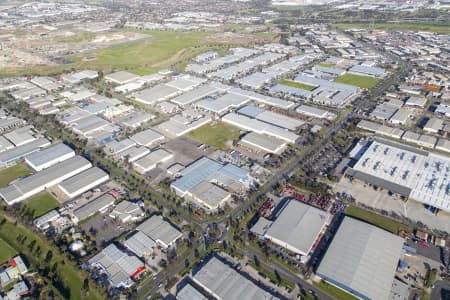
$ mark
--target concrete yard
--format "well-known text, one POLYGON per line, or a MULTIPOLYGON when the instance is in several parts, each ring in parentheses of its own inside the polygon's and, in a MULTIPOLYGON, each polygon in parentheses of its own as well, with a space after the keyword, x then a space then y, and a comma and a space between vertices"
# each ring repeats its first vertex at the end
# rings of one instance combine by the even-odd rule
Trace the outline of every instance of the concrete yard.
POLYGON ((414 221, 420 221, 428 226, 432 228, 436 228, 441 230, 450 231, 450 219, 448 215, 441 211, 438 215, 434 215, 424 208, 423 204, 410 200, 405 203, 399 197, 393 196, 389 196, 386 191, 375 191, 372 187, 358 183, 353 184, 347 179, 343 177, 340 182, 334 185, 333 188, 334 192, 346 193, 352 195, 356 200, 358 202, 373 208, 395 213, 401 216, 406 217, 414 221))

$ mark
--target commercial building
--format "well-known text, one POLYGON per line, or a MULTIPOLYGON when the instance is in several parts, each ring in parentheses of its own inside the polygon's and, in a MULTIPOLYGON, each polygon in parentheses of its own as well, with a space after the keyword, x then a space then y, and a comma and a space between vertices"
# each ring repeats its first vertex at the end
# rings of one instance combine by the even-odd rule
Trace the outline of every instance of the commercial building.
POLYGON ((324 280, 362 299, 384 300, 389 298, 393 284, 395 272, 399 261, 402 255, 403 239, 386 231, 366 223, 349 217, 345 217, 317 269, 316 274, 324 280))
POLYGON ((176 241, 184 235, 182 233, 168 222, 164 220, 162 216, 158 215, 154 215, 148 219, 138 226, 136 229, 137 230, 143 233, 154 241, 160 246, 164 249, 167 249, 175 246, 176 241))
POLYGON ((305 256, 309 256, 314 250, 320 240, 321 235, 323 235, 331 219, 330 214, 317 208, 296 200, 288 200, 277 214, 275 221, 271 222, 266 220, 261 217, 251 230, 259 236, 272 241, 272 242, 293 252, 305 256))
POLYGON ((136 203, 124 200, 119 203, 109 215, 111 218, 120 220, 123 223, 134 222, 138 220, 144 216, 144 212, 141 206, 140 206, 136 203))
POLYGON ((284 141, 266 135, 262 135, 255 132, 248 132, 240 141, 241 145, 251 148, 257 151, 263 151, 269 153, 277 154, 281 153, 286 146, 288 144, 284 141))
POLYGON ((130 163, 131 163, 145 156, 151 152, 148 148, 141 146, 132 146, 125 150, 120 152, 119 157, 120 155, 120 159, 125 160, 130 163))
POLYGON ((25 144, 33 142, 36 138, 36 134, 34 131, 31 126, 26 126, 14 130, 3 135, 6 138, 13 144, 17 147, 25 145, 25 144))
POLYGON ((267 135, 286 141, 286 142, 294 144, 298 138, 298 135, 287 130, 281 128, 277 126, 260 121, 256 119, 250 118, 246 116, 234 113, 229 113, 222 117, 222 121, 229 124, 236 126, 245 130, 267 135))
POLYGON ((216 99, 209 98, 199 101, 195 103, 195 107, 214 113, 216 115, 220 116, 224 114, 232 109, 235 109, 249 102, 251 99, 245 96, 229 94, 226 94, 216 99))
POLYGON ((295 109, 297 113, 310 117, 321 119, 328 119, 332 120, 336 118, 337 116, 336 114, 328 111, 311 106, 305 105, 301 105, 295 109))
POLYGON ((98 197, 78 208, 73 211, 73 215, 72 219, 75 224, 84 220, 88 218, 98 212, 103 213, 110 207, 114 205, 115 199, 112 195, 107 193, 98 197))
POLYGON ((208 298, 199 291, 199 290, 189 283, 186 283, 182 288, 177 291, 176 298, 178 300, 208 300, 208 298))
POLYGON ((145 258, 152 254, 154 250, 154 249, 157 245, 155 241, 154 241, 142 232, 139 231, 133 235, 124 242, 125 247, 126 247, 132 252, 139 257, 141 257, 145 258))
POLYGON ((251 186, 253 180, 247 171, 228 163, 224 165, 206 157, 202 157, 179 172, 180 177, 171 183, 171 189, 175 191, 180 197, 184 197, 189 200, 194 200, 206 208, 216 208, 229 196, 222 192, 216 192, 213 199, 206 199, 208 195, 205 191, 205 186, 198 186, 206 182, 213 183, 223 190, 228 191, 240 192, 245 191, 251 186), (225 197, 220 199, 223 195, 225 197))
POLYGON ((433 133, 437 133, 441 130, 442 130, 444 125, 444 121, 441 119, 434 117, 433 117, 428 120, 423 129, 428 132, 433 133))
POLYGON ((206 84, 186 92, 172 99, 171 102, 172 102, 182 107, 185 107, 201 99, 220 91, 224 91, 226 89, 221 89, 216 86, 212 84, 206 84))
POLYGON ((136 142, 135 142, 130 139, 127 138, 120 141, 116 140, 114 140, 105 144, 104 151, 107 155, 118 155, 127 150, 135 146, 136 146, 136 142))
POLYGON ((155 168, 160 164, 168 161, 174 157, 175 156, 171 153, 163 149, 158 149, 154 151, 142 158, 133 162, 133 166, 139 174, 144 174, 155 168))
POLYGON ((450 158, 418 149, 416 148, 384 140, 374 140, 353 167, 348 169, 347 173, 351 178, 365 182, 405 197, 408 197, 419 202, 450 212, 450 184, 448 180, 450 167, 450 158))
POLYGON ((245 106, 238 110, 238 113, 261 121, 270 124, 283 128, 293 131, 295 131, 305 124, 303 121, 278 113, 254 106, 245 106))
POLYGON ((73 198, 80 195, 85 192, 109 180, 109 175, 105 172, 97 167, 93 167, 78 174, 60 183, 58 186, 68 197, 73 198))
POLYGON ((92 270, 96 269, 107 275, 109 281, 112 287, 119 288, 130 288, 134 283, 133 279, 137 277, 142 273, 145 272, 145 268, 144 263, 135 256, 128 255, 117 248, 114 244, 112 243, 88 261, 89 266, 92 270))
POLYGON ((209 116, 197 115, 195 117, 187 116, 186 114, 182 115, 176 115, 170 118, 169 120, 158 125, 158 129, 167 136, 172 137, 178 137, 186 134, 194 130, 211 122, 212 120, 209 116))
POLYGON ((120 71, 112 73, 111 73, 104 76, 105 81, 110 82, 115 84, 119 84, 121 85, 129 83, 138 79, 139 79, 139 76, 135 74, 125 71, 120 71))
POLYGON ((25 162, 35 171, 40 171, 75 156, 75 152, 68 146, 63 143, 51 146, 39 152, 30 155, 25 158, 25 162))
POLYGON ((179 89, 165 84, 161 84, 150 88, 142 90, 134 95, 135 100, 144 104, 152 105, 162 101, 164 101, 174 97, 181 93, 179 89))
POLYGON ((231 193, 216 185, 212 183, 207 181, 203 181, 191 190, 190 194, 193 200, 201 204, 205 207, 210 210, 215 210, 219 208, 222 204, 231 199, 231 193))
POLYGON ((24 145, 12 148, 4 151, 0 153, 0 165, 5 166, 15 161, 51 145, 50 141, 45 138, 39 138, 24 145))
POLYGON ((148 129, 137 133, 130 137, 130 139, 137 143, 137 144, 148 147, 155 145, 164 141, 165 137, 157 132, 151 129, 148 129))
POLYGON ((88 169, 92 166, 90 162, 81 156, 75 156, 41 171, 33 175, 18 180, 4 188, 0 189, 0 196, 5 200, 8 205, 14 204, 24 200, 41 192, 48 188, 58 184, 63 181, 88 169))
POLYGON ((216 257, 214 256, 208 260, 192 277, 193 281, 210 294, 216 299, 229 299, 252 300, 257 299, 261 300, 278 299, 274 296, 264 290, 244 276, 216 257))

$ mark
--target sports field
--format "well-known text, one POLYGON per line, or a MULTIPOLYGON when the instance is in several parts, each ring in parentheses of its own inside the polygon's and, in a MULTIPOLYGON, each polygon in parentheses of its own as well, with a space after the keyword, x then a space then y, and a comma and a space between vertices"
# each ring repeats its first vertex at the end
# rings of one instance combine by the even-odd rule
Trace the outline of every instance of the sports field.
POLYGON ((421 31, 432 32, 444 34, 450 34, 450 26, 442 26, 425 24, 407 23, 374 23, 376 24, 368 23, 337 23, 332 25, 335 27, 344 30, 349 29, 358 28, 366 29, 366 28, 370 29, 391 30, 402 30, 421 31))
POLYGON ((314 86, 301 83, 293 81, 287 80, 285 80, 279 83, 282 85, 283 85, 291 87, 305 90, 310 91, 314 90, 316 87, 314 86))
POLYGON ((44 214, 53 209, 58 208, 61 206, 59 202, 51 195, 47 192, 44 192, 40 194, 27 200, 25 203, 26 208, 32 213, 32 218, 36 218, 44 214))
POLYGON ((364 88, 369 89, 375 86, 375 85, 381 80, 373 77, 353 74, 347 73, 338 77, 334 80, 335 82, 347 84, 357 86, 361 88, 364 88))
POLYGON ((226 150, 230 148, 229 146, 231 141, 238 140, 240 135, 240 130, 236 127, 230 125, 217 122, 215 122, 203 126, 187 134, 187 136, 195 140, 200 142, 211 146, 217 149, 226 150))
POLYGON ((0 239, 0 264, 7 261, 7 260, 11 258, 18 252, 7 243, 4 240, 0 239))
POLYGON ((7 186, 9 183, 18 178, 27 176, 30 174, 30 170, 28 169, 26 165, 21 163, 22 164, 17 164, 4 170, 0 171, 0 188, 7 186))

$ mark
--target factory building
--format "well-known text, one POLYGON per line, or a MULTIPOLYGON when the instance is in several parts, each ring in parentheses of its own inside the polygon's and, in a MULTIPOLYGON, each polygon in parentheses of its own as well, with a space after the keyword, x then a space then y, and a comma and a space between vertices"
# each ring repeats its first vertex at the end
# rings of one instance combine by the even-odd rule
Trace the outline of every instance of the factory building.
POLYGON ((404 242, 402 238, 369 224, 349 217, 345 217, 318 267, 316 274, 324 280, 331 284, 352 294, 361 299, 383 300, 388 299, 394 284, 394 275, 403 252, 402 248, 404 242))
POLYGON ((40 171, 75 156, 75 152, 69 147, 62 143, 55 145, 51 146, 39 152, 30 155, 25 158, 25 162, 35 171, 40 171))
POLYGON ((320 240, 321 236, 325 233, 327 227, 331 219, 330 214, 317 208, 296 200, 288 200, 277 214, 273 222, 267 220, 261 217, 256 224, 250 230, 258 236, 272 241, 272 242, 293 252, 301 255, 307 257, 312 253, 320 240))
POLYGON ((61 182, 58 186, 69 198, 73 198, 78 196, 91 189, 109 180, 109 175, 105 172, 97 167, 93 167, 78 174, 72 177, 61 182))
POLYGON ((400 195, 445 211, 450 212, 450 184, 449 182, 450 158, 409 146, 392 142, 385 140, 374 140, 370 144, 352 168, 349 168, 346 173, 349 178, 353 180, 358 180, 400 195))
POLYGON ((148 219, 138 226, 136 230, 143 233, 155 242, 164 249, 167 249, 175 246, 176 241, 184 235, 182 233, 168 222, 164 220, 162 216, 158 215, 154 215, 148 219))
POLYGON ((33 175, 18 180, 4 188, 0 189, 0 196, 5 200, 8 205, 11 205, 20 202, 45 190, 45 189, 56 185, 71 177, 76 175, 92 167, 91 162, 80 156, 75 156, 41 171, 33 175))

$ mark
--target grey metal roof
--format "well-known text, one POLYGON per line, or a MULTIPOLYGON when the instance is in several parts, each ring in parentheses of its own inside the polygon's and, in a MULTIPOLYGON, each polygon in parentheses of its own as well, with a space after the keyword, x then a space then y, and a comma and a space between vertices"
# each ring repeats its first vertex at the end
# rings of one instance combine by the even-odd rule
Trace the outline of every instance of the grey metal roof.
POLYGON ((138 132, 129 138, 134 141, 138 144, 144 146, 148 146, 155 143, 160 140, 164 139, 164 136, 155 131, 151 129, 147 129, 143 131, 138 132))
POLYGON ((15 199, 19 195, 23 195, 41 187, 45 187, 50 184, 54 185, 74 175, 74 171, 78 173, 92 166, 90 162, 81 156, 75 156, 35 174, 22 179, 20 179, 7 187, 0 190, 0 194, 7 202, 15 199))
POLYGON ((178 300, 208 300, 208 298, 206 297, 198 290, 190 284, 186 284, 185 286, 178 291, 176 296, 178 300))
POLYGON ((283 141, 266 135, 262 135, 254 132, 251 132, 247 134, 241 139, 241 142, 251 146, 259 148, 263 150, 271 153, 275 153, 287 144, 283 141))
POLYGON ((151 88, 146 89, 139 92, 135 95, 136 100, 140 101, 146 104, 153 104, 157 102, 162 101, 168 98, 176 95, 179 91, 178 89, 164 84, 160 84, 155 86, 151 88))
POLYGON ((203 182, 197 185, 191 192, 193 196, 199 199, 207 204, 211 208, 215 208, 225 199, 230 195, 230 193, 219 187, 207 181, 203 181, 203 182))
POLYGON ((29 155, 26 159, 28 161, 33 165, 37 167, 47 164, 63 156, 70 155, 68 154, 74 153, 74 150, 68 146, 62 143, 61 143, 49 147, 41 151, 34 154, 29 155))
POLYGON ((40 149, 50 145, 50 142, 45 138, 40 138, 31 142, 11 149, 4 151, 0 153, 0 163, 7 163, 23 157, 27 155, 37 151, 40 149))
POLYGON ((304 255, 308 255, 319 234, 330 218, 330 215, 326 212, 296 200, 290 200, 277 217, 266 233, 266 237, 272 238, 293 248, 297 249, 297 251, 304 255))
POLYGON ((143 257, 152 253, 153 251, 153 247, 156 246, 156 242, 143 233, 139 231, 138 232, 129 238, 124 242, 124 245, 139 257, 143 257))
POLYGON ((257 300, 270 299, 277 299, 276 297, 265 291, 236 271, 224 263, 216 257, 212 257, 193 277, 194 281, 205 289, 219 299, 257 300))
POLYGON ((182 233, 166 221, 163 220, 162 216, 154 215, 141 224, 135 229, 142 232, 155 241, 159 241, 165 244, 165 245, 169 245, 177 239, 182 236, 182 233))
POLYGON ((172 99, 171 102, 175 103, 182 106, 187 105, 193 102, 200 100, 200 99, 205 97, 218 91, 219 89, 209 84, 210 85, 206 85, 196 88, 185 93, 172 99))
POLYGON ((74 210, 73 215, 80 221, 81 221, 88 218, 107 206, 113 205, 115 201, 115 199, 112 195, 108 194, 103 194, 103 195, 96 198, 84 205, 74 210))
POLYGON ((366 223, 349 217, 345 217, 330 245, 316 272, 319 276, 332 283, 361 297, 369 299, 380 300, 388 300, 398 262, 402 254, 403 239, 388 232, 366 223))
POLYGON ((59 186, 70 194, 75 194, 80 191, 86 190, 87 186, 92 186, 92 184, 97 183, 101 180, 103 182, 108 180, 109 176, 106 172, 96 167, 93 167, 76 175, 60 183, 59 186))
POLYGON ((125 83, 138 79, 139 77, 138 75, 125 71, 119 71, 117 72, 116 72, 105 75, 105 79, 113 81, 120 84, 125 83))

